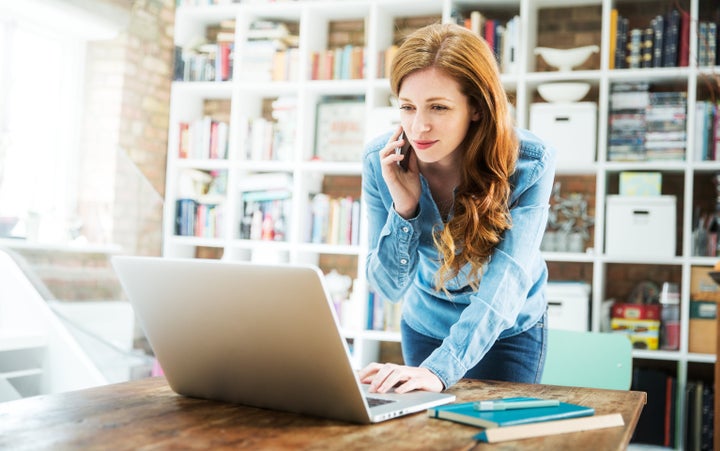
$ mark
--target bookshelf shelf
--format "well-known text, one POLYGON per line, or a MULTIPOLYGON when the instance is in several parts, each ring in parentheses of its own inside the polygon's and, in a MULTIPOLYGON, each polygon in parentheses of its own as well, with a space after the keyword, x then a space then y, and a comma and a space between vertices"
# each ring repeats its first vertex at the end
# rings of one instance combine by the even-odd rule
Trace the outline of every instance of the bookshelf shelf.
MULTIPOLYGON (((351 246, 308 242, 308 228, 313 218, 307 203, 317 193, 358 198, 360 193, 361 162, 316 160, 318 105, 332 97, 357 97, 364 103, 364 143, 377 133, 373 120, 380 109, 389 107, 390 88, 379 57, 405 32, 434 21, 450 22, 479 9, 486 17, 506 21, 518 15, 521 33, 516 64, 501 77, 514 108, 517 126, 530 129, 530 106, 541 101, 537 89, 539 84, 568 81, 589 82, 592 88, 584 100, 597 106, 595 150, 591 163, 564 165, 557 170, 557 178, 562 184, 584 183, 582 193, 588 195, 595 222, 589 229, 588 252, 544 252, 552 280, 562 280, 567 268, 580 268, 579 278, 592 286, 590 301, 590 329, 600 332, 605 314, 603 303, 615 295, 612 272, 618 268, 641 267, 637 282, 663 271, 679 284, 681 301, 681 335, 679 351, 634 350, 636 362, 669 369, 677 378, 675 445, 681 448, 685 431, 685 385, 715 363, 715 354, 690 352, 689 341, 692 269, 712 267, 720 256, 693 256, 694 207, 713 208, 716 192, 707 186, 720 170, 720 161, 700 161, 695 154, 694 125, 699 119, 695 104, 713 97, 707 86, 717 85, 720 66, 700 67, 691 58, 699 53, 696 22, 713 19, 717 7, 713 0, 659 0, 639 2, 628 0, 354 0, 339 2, 323 0, 287 2, 246 2, 218 5, 193 6, 182 4, 176 10, 175 43, 186 48, 220 23, 234 23, 234 71, 231 81, 174 81, 172 85, 163 252, 168 256, 205 257, 246 260, 270 259, 316 263, 327 272, 334 268, 353 279, 366 318, 369 314, 365 276, 366 237, 361 206, 359 240, 351 246), (645 81, 660 90, 686 92, 686 148, 683 160, 617 161, 609 153, 611 97, 615 85, 645 81), (676 195, 676 253, 667 257, 618 256, 606 254, 607 197, 619 193, 618 180, 623 172, 661 172, 664 194, 676 195), (613 10, 632 18, 631 24, 638 27, 676 6, 689 12, 689 64, 685 67, 615 68, 611 48, 613 10), (175 236, 175 223, 179 176, 184 170, 227 173, 221 233, 217 238, 175 236), (258 173, 287 173, 293 179, 284 188, 292 192, 288 206, 283 241, 239 239, 239 229, 244 215, 243 194, 236 188, 245 178, 258 173), (266 80, 245 79, 243 62, 250 56, 250 32, 256 21, 281 22, 296 30, 296 67, 290 79, 266 80), (224 118, 229 124, 227 159, 208 160, 178 158, 179 122, 198 120, 207 115, 224 118), (259 118, 274 122, 268 104, 274 100, 290 98, 297 102, 293 126, 280 130, 292 150, 280 160, 248 156, 247 149, 251 138, 247 122, 259 118), (363 50, 365 64, 361 79, 312 79, 312 54, 348 44, 363 50), (553 71, 531 50, 538 46, 565 47, 579 34, 583 34, 578 45, 598 44, 601 50, 586 63, 568 72, 553 71), (558 9, 563 22, 584 21, 582 30, 572 27, 563 40, 548 44, 544 26, 558 9), (582 9, 580 19, 570 13, 582 9)), ((378 358, 378 342, 399 342, 399 332, 362 329, 345 329, 345 337, 351 341, 357 367, 378 358)))

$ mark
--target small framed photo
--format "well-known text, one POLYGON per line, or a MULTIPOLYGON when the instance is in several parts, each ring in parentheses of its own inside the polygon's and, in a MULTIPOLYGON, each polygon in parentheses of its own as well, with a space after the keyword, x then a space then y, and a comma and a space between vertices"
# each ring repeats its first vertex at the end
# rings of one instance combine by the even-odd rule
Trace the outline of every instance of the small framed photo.
POLYGON ((365 134, 365 103, 363 99, 353 98, 354 99, 333 98, 319 102, 317 106, 317 111, 315 149, 315 158, 323 161, 334 162, 360 162, 364 148, 365 134))

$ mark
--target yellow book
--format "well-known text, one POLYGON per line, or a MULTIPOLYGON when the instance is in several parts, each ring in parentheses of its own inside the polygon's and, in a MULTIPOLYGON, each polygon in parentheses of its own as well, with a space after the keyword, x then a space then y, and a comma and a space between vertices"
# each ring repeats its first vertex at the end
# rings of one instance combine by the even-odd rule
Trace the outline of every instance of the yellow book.
POLYGON ((611 11, 610 19, 609 54, 609 69, 615 69, 615 55, 617 43, 617 30, 618 10, 614 8, 611 11))

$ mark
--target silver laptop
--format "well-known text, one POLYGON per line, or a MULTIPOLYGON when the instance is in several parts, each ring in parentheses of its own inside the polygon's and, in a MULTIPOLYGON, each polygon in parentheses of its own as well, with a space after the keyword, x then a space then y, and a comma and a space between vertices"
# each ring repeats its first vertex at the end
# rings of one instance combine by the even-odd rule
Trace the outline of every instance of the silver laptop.
POLYGON ((312 265, 273 265, 193 259, 174 259, 155 257, 115 256, 112 262, 150 344, 172 389, 182 395, 360 423, 378 422, 455 401, 454 394, 419 391, 403 394, 383 394, 367 393, 367 385, 360 383, 352 366, 347 345, 339 330, 337 319, 320 270, 312 265))

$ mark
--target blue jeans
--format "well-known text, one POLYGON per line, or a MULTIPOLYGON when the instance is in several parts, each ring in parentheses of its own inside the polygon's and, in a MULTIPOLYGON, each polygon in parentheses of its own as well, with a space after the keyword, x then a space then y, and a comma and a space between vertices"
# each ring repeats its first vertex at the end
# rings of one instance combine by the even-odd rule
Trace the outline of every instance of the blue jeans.
MULTIPOLYGON (((510 337, 497 340, 493 346, 476 366, 467 371, 464 378, 531 383, 539 383, 542 376, 545 361, 547 342, 546 313, 541 320, 537 322, 535 326, 523 333, 510 337)), ((411 366, 419 366, 435 349, 441 345, 442 341, 421 334, 407 325, 405 321, 401 321, 402 352, 405 364, 411 366)))

